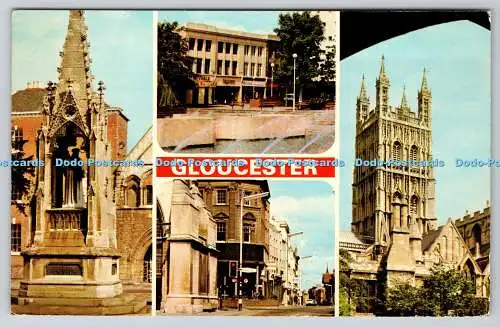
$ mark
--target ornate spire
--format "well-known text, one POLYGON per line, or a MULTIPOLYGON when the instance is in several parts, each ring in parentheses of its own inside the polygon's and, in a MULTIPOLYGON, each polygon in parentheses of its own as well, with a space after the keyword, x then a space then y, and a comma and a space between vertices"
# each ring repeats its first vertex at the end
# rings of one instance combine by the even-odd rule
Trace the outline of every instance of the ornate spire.
POLYGON ((365 77, 363 73, 361 84, 360 92, 359 96, 360 100, 364 100, 368 98, 366 91, 365 82, 365 77))
POLYGON ((72 93, 79 111, 84 114, 89 106, 89 96, 92 92, 91 88, 90 59, 88 52, 88 45, 86 32, 87 28, 84 22, 83 10, 70 10, 68 27, 63 49, 60 53, 61 59, 61 64, 59 68, 59 80, 57 93, 68 92, 68 86, 72 93))
POLYGON ((379 79, 387 79, 387 76, 385 70, 385 58, 383 54, 381 58, 381 63, 379 75, 379 79))
POLYGON ((408 105, 406 93, 406 86, 404 85, 403 89, 403 93, 401 102, 401 106, 399 107, 404 108, 408 108, 408 105))
POLYGON ((421 91, 428 91, 427 74, 425 67, 423 70, 423 74, 421 87, 421 91))

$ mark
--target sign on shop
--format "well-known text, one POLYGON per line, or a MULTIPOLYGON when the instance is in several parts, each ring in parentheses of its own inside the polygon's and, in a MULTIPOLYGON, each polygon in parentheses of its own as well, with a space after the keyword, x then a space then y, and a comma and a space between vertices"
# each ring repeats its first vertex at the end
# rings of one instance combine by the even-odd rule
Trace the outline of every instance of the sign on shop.
POLYGON ((216 87, 216 81, 215 77, 209 76, 200 76, 196 81, 198 87, 216 87))

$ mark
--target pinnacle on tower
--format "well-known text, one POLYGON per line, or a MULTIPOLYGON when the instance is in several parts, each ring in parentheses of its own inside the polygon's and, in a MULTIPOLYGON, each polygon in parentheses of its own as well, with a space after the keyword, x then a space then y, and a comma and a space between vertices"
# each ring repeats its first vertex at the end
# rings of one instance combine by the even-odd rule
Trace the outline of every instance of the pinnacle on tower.
POLYGON ((70 86, 78 108, 81 113, 85 112, 89 106, 89 100, 88 95, 91 91, 90 78, 91 78, 90 69, 90 58, 88 54, 88 45, 86 32, 87 28, 84 21, 84 15, 83 10, 70 10, 68 26, 66 37, 63 47, 63 49, 60 53, 61 59, 61 64, 59 68, 59 80, 57 93, 66 92, 70 86))
POLYGON ((406 86, 404 85, 403 89, 403 93, 401 103, 401 108, 408 108, 408 105, 406 93, 406 86))
POLYGON ((360 92, 359 97, 359 99, 364 100, 368 99, 368 97, 366 91, 365 82, 365 78, 364 73, 362 77, 360 92))
POLYGON ((381 58, 381 63, 379 75, 379 79, 387 79, 387 75, 385 69, 385 58, 383 54, 381 58))
POLYGON ((428 91, 427 74, 425 67, 423 70, 423 74, 421 87, 421 91, 428 91))

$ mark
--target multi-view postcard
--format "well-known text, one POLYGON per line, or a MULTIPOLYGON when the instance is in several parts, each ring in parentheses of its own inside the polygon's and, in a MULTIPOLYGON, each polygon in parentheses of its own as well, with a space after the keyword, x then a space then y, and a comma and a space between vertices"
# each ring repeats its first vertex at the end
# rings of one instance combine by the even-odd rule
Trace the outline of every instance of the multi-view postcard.
POLYGON ((336 11, 332 10, 220 11, 21 10, 12 11, 11 130, 11 157, 0 161, 11 177, 10 195, 10 294, 12 315, 147 316, 236 316, 285 317, 472 316, 488 315, 490 307, 490 228, 492 204, 491 171, 500 166, 491 153, 491 21, 488 11, 336 11))

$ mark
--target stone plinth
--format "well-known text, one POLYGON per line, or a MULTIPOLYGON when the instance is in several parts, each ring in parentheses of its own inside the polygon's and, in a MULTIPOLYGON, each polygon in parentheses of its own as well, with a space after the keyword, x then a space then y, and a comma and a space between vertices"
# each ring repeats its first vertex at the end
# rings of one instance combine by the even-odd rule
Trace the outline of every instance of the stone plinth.
POLYGON ((175 116, 172 118, 164 118, 158 119, 158 141, 162 147, 178 147, 210 145, 215 143, 215 122, 213 118, 207 117, 197 117, 175 116))

